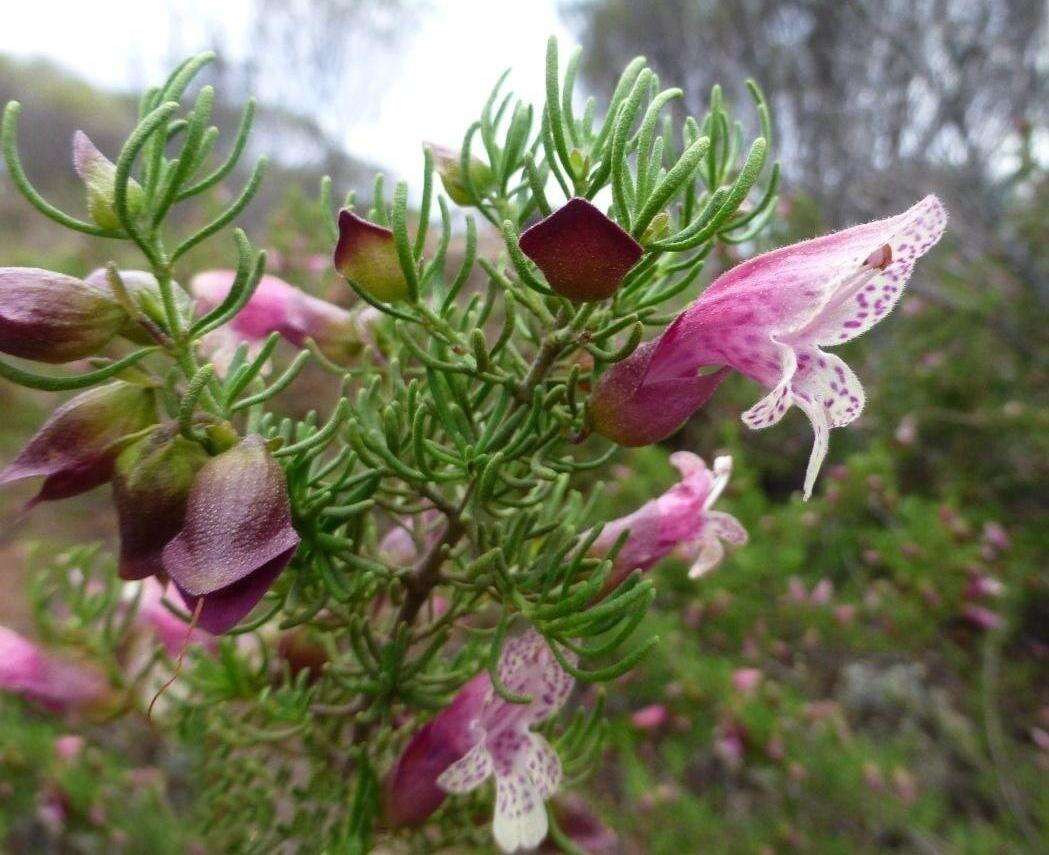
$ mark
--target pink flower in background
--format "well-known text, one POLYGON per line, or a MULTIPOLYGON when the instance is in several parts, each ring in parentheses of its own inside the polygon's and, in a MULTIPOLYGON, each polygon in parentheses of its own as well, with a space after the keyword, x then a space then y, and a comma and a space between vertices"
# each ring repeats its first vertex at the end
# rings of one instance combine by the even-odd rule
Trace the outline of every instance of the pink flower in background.
MULTIPOLYGON (((200 645, 210 653, 215 653, 218 649, 218 641, 214 636, 197 628, 190 629, 190 626, 169 610, 162 602, 167 586, 154 577, 149 577, 141 581, 142 591, 138 601, 138 608, 135 618, 136 624, 152 635, 164 648, 169 657, 175 658, 187 646, 200 645)), ((126 587, 132 590, 137 586, 132 583, 126 587)))
POLYGON ((1001 581, 993 576, 980 573, 972 573, 963 594, 967 599, 976 600, 999 597, 1004 593, 1005 587, 1001 581))
POLYGON ((532 732, 531 727, 553 716, 567 700, 575 681, 561 667, 544 639, 532 629, 504 645, 498 667, 499 679, 510 692, 530 697, 530 703, 514 704, 491 692, 473 726, 475 741, 468 753, 447 768, 436 781, 448 793, 470 792, 491 777, 495 777, 496 797, 493 831, 495 841, 504 852, 537 847, 546 835, 548 824, 544 801, 558 790, 562 779, 561 763, 552 747, 542 735, 532 732))
POLYGON ((962 618, 979 630, 986 631, 1003 628, 1005 622, 1001 615, 994 611, 980 605, 968 604, 962 610, 962 618))
POLYGON ((69 762, 76 759, 83 751, 86 743, 82 736, 71 734, 67 734, 56 739, 54 747, 56 757, 65 762, 69 762))
POLYGON ((834 591, 833 581, 823 578, 814 586, 810 595, 810 601, 816 605, 825 605, 829 603, 833 597, 834 591))
MULTIPOLYGON (((220 374, 225 374, 237 348, 244 342, 249 345, 249 358, 257 355, 267 337, 275 331, 296 347, 301 347, 307 338, 313 338, 326 356, 342 365, 361 350, 361 331, 352 314, 340 307, 310 295, 276 276, 264 274, 251 298, 229 323, 205 336, 201 344, 220 374)), ((234 270, 211 270, 199 274, 190 281, 190 290, 196 299, 200 313, 205 314, 222 303, 234 282, 236 275, 234 270)))
POLYGON ((742 668, 734 671, 731 678, 733 688, 742 695, 752 695, 757 689, 763 678, 763 674, 761 670, 756 668, 742 668))
POLYGON ((396 567, 408 567, 415 563, 419 555, 419 546, 416 541, 416 531, 421 540, 424 550, 428 548, 440 537, 442 529, 439 525, 442 515, 437 510, 428 510, 397 524, 387 532, 379 542, 378 551, 381 558, 387 563, 396 567))
POLYGON ((630 531, 627 539, 617 555, 605 590, 610 590, 617 586, 634 570, 647 570, 663 558, 673 553, 693 564, 688 574, 694 579, 716 566, 725 554, 721 540, 737 545, 747 542, 747 532, 734 516, 711 509, 727 484, 731 473, 731 457, 726 456, 715 459, 713 471, 697 456, 688 452, 675 452, 669 460, 681 472, 681 481, 659 497, 650 501, 631 514, 606 524, 590 550, 593 555, 604 555, 611 549, 624 531, 630 531))
POLYGON ((8 628, 0 626, 0 690, 16 694, 53 712, 64 712, 102 707, 110 695, 110 688, 103 674, 87 665, 60 658, 8 628))
POLYGON ((946 225, 946 214, 938 199, 929 195, 903 214, 762 254, 724 273, 666 329, 662 336, 610 368, 600 379, 591 402, 594 430, 623 445, 646 445, 667 437, 705 400, 721 380, 721 373, 703 376, 697 373, 706 366, 728 366, 771 390, 742 416, 745 424, 756 430, 776 424, 793 404, 801 408, 812 423, 815 439, 804 483, 805 498, 809 497, 827 450, 830 428, 847 425, 861 414, 865 394, 855 374, 840 358, 821 350, 856 338, 886 316, 899 299, 917 259, 937 243, 946 225))
POLYGON ((664 726, 669 721, 669 713, 665 705, 659 704, 653 704, 635 711, 631 716, 631 724, 639 730, 648 731, 656 730, 664 726))
POLYGON ((984 524, 982 536, 984 544, 997 552, 1003 552, 1009 549, 1011 543, 1011 539, 1007 531, 1000 523, 993 521, 989 521, 984 524))
MULTIPOLYGON (((564 793, 552 805, 561 829, 576 846, 589 855, 614 855, 621 852, 620 842, 615 832, 604 824, 584 800, 576 793, 564 793)), ((541 851, 561 852, 561 848, 548 841, 541 851)))

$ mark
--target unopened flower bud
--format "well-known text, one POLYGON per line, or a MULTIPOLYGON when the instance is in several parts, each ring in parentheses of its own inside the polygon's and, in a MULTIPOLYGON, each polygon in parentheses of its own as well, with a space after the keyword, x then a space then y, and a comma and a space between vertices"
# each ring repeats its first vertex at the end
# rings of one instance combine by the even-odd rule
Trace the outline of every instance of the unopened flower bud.
POLYGON ((210 458, 200 445, 175 433, 174 428, 163 427, 126 448, 116 460, 112 481, 114 502, 117 511, 120 534, 120 550, 119 573, 123 579, 140 579, 163 572, 161 557, 163 548, 182 528, 188 496, 197 473, 210 458))
POLYGON ((300 541, 293 527, 284 472, 260 436, 250 435, 231 449, 209 460, 198 472, 188 496, 182 529, 162 551, 162 565, 191 611, 202 600, 198 626, 216 635, 227 631, 249 613, 288 564, 300 541))
POLYGON ((64 363, 92 355, 108 343, 126 324, 129 316, 108 290, 70 276, 35 268, 0 268, 0 352, 48 363, 64 363))
POLYGON ((582 302, 606 299, 617 291, 629 271, 643 255, 643 248, 629 234, 588 201, 578 197, 572 199, 560 209, 531 227, 522 234, 519 241, 520 248, 539 268, 555 291, 573 301, 582 302))
POLYGON ((136 384, 117 381, 81 393, 57 408, 12 462, 0 472, 0 485, 41 475, 46 479, 32 503, 69 497, 87 491, 108 481, 112 477, 114 463, 123 446, 124 438, 147 428, 155 419, 154 392, 136 384))
POLYGON ((362 289, 375 298, 390 302, 405 299, 409 292, 408 285, 398 259, 393 234, 389 229, 366 220, 348 210, 341 210, 339 217, 339 238, 334 254, 334 265, 340 274, 352 280, 362 289))
MULTIPOLYGON (((115 190, 116 166, 103 155, 83 131, 77 130, 73 139, 73 160, 75 170, 86 187, 88 212, 96 224, 105 229, 119 229, 122 225, 115 209, 115 190)), ((141 185, 129 178, 127 189, 127 208, 132 217, 138 217, 145 205, 145 195, 141 185)))
MULTIPOLYGON (((468 189, 463 172, 459 153, 446 147, 432 144, 428 146, 433 156, 435 167, 447 194, 456 204, 465 207, 476 204, 468 189)), ((494 177, 490 167, 478 158, 472 157, 468 161, 469 179, 478 194, 483 197, 493 184, 494 177)))

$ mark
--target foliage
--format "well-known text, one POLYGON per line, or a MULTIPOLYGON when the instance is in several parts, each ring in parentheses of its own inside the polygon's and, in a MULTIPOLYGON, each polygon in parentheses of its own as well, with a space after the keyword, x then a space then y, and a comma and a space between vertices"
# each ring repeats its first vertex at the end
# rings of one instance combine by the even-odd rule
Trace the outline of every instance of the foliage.
MULTIPOLYGON (((168 214, 202 197, 233 173, 253 122, 254 104, 246 106, 228 154, 215 160, 214 91, 206 85, 183 107, 190 83, 212 56, 194 56, 141 98, 138 121, 95 193, 110 192, 114 222, 88 222, 53 205, 29 182, 18 149, 19 103, 7 104, 2 135, 5 163, 13 183, 38 212, 72 232, 133 245, 155 278, 156 300, 148 309, 134 302, 113 263, 106 282, 150 344, 95 363, 82 373, 44 374, 4 360, 0 372, 15 384, 46 391, 80 390, 117 377, 156 390, 167 423, 211 454, 221 454, 241 435, 260 434, 281 466, 300 547, 253 617, 235 629, 215 658, 192 654, 173 663, 158 650, 131 672, 115 666, 132 644, 134 607, 122 602, 110 562, 83 552, 68 553, 35 574, 35 609, 50 637, 91 651, 107 662, 112 681, 129 704, 165 670, 178 685, 160 691, 180 732, 197 746, 200 827, 217 849, 257 849, 293 841, 310 848, 365 848, 376 832, 377 778, 416 723, 480 668, 494 671, 506 632, 523 620, 542 632, 564 669, 581 683, 605 683, 625 674, 657 641, 647 636, 623 647, 654 598, 653 584, 636 575, 605 598, 597 598, 615 555, 587 557, 600 528, 590 498, 574 486, 615 452, 586 437, 585 391, 601 368, 632 353, 647 326, 664 325, 661 307, 693 284, 715 244, 751 240, 775 208, 778 167, 773 167, 755 204, 742 208, 768 160, 770 119, 760 90, 750 87, 763 134, 748 147, 716 87, 706 116, 677 124, 660 114, 681 90, 663 89, 641 59, 629 64, 602 117, 593 98, 577 116, 572 91, 580 56, 575 52, 562 78, 555 41, 547 53, 547 98, 541 111, 514 98, 499 81, 461 145, 461 181, 471 205, 503 233, 505 255, 481 258, 474 221, 468 216, 462 263, 446 263, 452 235, 450 209, 434 187, 433 154, 427 149, 418 222, 409 228, 407 183, 398 182, 389 200, 379 175, 366 213, 375 231, 391 230, 390 258, 406 285, 406 300, 386 303, 363 281, 346 280, 362 301, 382 313, 364 360, 349 367, 333 363, 313 341, 267 378, 276 334, 255 354, 242 344, 222 377, 204 358, 198 342, 233 319, 261 283, 267 257, 235 229, 236 277, 225 299, 200 317, 187 316, 175 277, 191 250, 228 228, 255 196, 267 165, 260 160, 227 204, 187 231, 168 214), (609 190, 616 222, 642 244, 644 254, 611 302, 578 304, 554 292, 517 244, 518 234, 530 217, 551 213, 549 179, 566 195, 592 199, 609 190), (292 419, 269 407, 313 359, 342 391, 327 413, 292 419), (324 668, 299 670, 272 657, 274 635, 292 633, 323 650, 324 668), (405 567, 382 555, 379 535, 393 525, 414 531, 418 558, 405 567), (492 181, 478 187, 470 163, 483 150, 492 181), (466 288, 476 263, 487 280, 479 290, 466 288), (441 228, 429 234, 435 201, 441 228), (130 205, 134 187, 142 187, 141 206, 130 205)), ((555 731, 558 751, 570 776, 583 772, 604 726, 600 715, 583 715, 555 731)), ((445 840, 474 835, 454 805, 437 824, 445 840)), ((319 200, 333 244, 339 233, 326 180, 319 200)))

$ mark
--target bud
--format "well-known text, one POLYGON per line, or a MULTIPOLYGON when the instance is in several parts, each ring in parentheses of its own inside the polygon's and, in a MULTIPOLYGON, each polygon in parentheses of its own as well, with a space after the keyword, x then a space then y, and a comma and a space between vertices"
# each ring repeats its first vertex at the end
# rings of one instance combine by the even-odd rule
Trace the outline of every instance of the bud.
POLYGON ((446 793, 437 783, 437 778, 451 765, 462 758, 477 742, 475 725, 491 692, 491 681, 486 671, 482 672, 467 683, 459 692, 451 704, 440 712, 414 735, 385 779, 383 789, 383 809, 386 820, 392 827, 419 826, 445 801, 446 793))
MULTIPOLYGON (((105 229, 118 229, 122 227, 114 206, 116 166, 102 154, 83 131, 77 130, 73 138, 73 160, 75 171, 86 186, 88 212, 96 224, 105 229)), ((127 208, 132 217, 138 217, 145 205, 145 195, 141 185, 129 178, 127 189, 127 208)))
POLYGON ((227 631, 251 611, 292 558, 300 539, 292 526, 285 476, 279 464, 270 454, 262 437, 252 434, 231 449, 209 460, 199 471, 188 496, 182 529, 162 551, 162 565, 191 611, 203 599, 198 626, 216 635, 227 631))
POLYGON ((573 301, 582 302, 606 299, 617 291, 626 275, 643 254, 643 249, 630 235, 587 200, 575 197, 561 208, 525 231, 519 239, 520 248, 539 268, 555 291, 573 301))
POLYGON ((328 653, 324 646, 315 640, 303 628, 295 628, 280 635, 277 644, 277 654, 288 666, 291 676, 296 677, 305 670, 309 672, 308 682, 313 683, 318 680, 324 667, 329 660, 328 653))
POLYGON ((116 460, 112 480, 114 502, 117 512, 120 535, 120 552, 119 571, 121 578, 132 580, 163 573, 161 554, 164 547, 182 528, 188 496, 197 473, 210 458, 200 445, 177 434, 174 428, 165 426, 124 449, 116 460))
POLYGON ((92 355, 106 345, 122 328, 128 320, 127 314, 109 291, 70 276, 35 268, 0 268, 0 352, 48 363, 64 363, 92 355))
MULTIPOLYGON (((472 206, 475 202, 465 184, 461 161, 459 153, 446 147, 429 143, 429 148, 434 160, 434 165, 448 196, 458 205, 464 207, 472 206)), ((494 183, 494 177, 489 165, 472 156, 469 160, 469 176, 474 188, 480 196, 484 196, 494 183)))
POLYGON ((122 448, 124 438, 148 427, 156 419, 153 391, 139 385, 117 381, 82 392, 57 408, 12 462, 0 472, 0 485, 32 477, 43 476, 45 480, 39 492, 30 504, 69 497, 85 492, 108 481, 112 477, 114 462, 122 448))
MULTIPOLYGON (((139 270, 119 270, 118 274, 136 308, 147 318, 163 329, 167 326, 167 319, 158 282, 151 272, 139 270)), ((153 340, 135 320, 129 318, 119 332, 123 337, 140 344, 153 344, 153 340)), ((177 311, 184 320, 190 318, 192 313, 192 301, 189 295, 177 282, 172 282, 172 291, 177 311)), ((97 268, 86 277, 86 282, 112 294, 107 272, 104 268, 97 268)))
POLYGON ((97 670, 87 665, 58 657, 4 626, 0 626, 0 690, 18 695, 52 712, 57 713, 78 710, 100 710, 113 698, 106 677, 97 670))
POLYGON ((334 254, 334 265, 340 274, 351 279, 361 288, 375 298, 389 302, 405 299, 408 294, 408 285, 399 262, 392 232, 388 229, 366 220, 345 209, 339 215, 339 238, 334 254))

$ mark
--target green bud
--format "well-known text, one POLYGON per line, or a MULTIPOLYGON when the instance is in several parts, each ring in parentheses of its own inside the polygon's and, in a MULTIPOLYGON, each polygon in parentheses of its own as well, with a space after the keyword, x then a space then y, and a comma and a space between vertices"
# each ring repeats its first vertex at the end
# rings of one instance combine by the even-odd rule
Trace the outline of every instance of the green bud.
MULTIPOLYGON (((430 144, 429 148, 433 156, 435 167, 447 194, 456 204, 465 207, 475 204, 465 184, 459 153, 446 147, 430 144)), ((494 176, 490 167, 478 158, 470 158, 469 163, 469 177, 478 194, 484 197, 494 184, 494 176)))
MULTIPOLYGON (((102 154, 83 131, 77 130, 74 135, 73 144, 74 168, 86 187, 88 212, 96 224, 105 229, 120 229, 121 224, 114 206, 116 166, 102 154)), ((140 185, 131 178, 127 188, 127 207, 132 217, 137 217, 145 207, 145 193, 140 185)))

